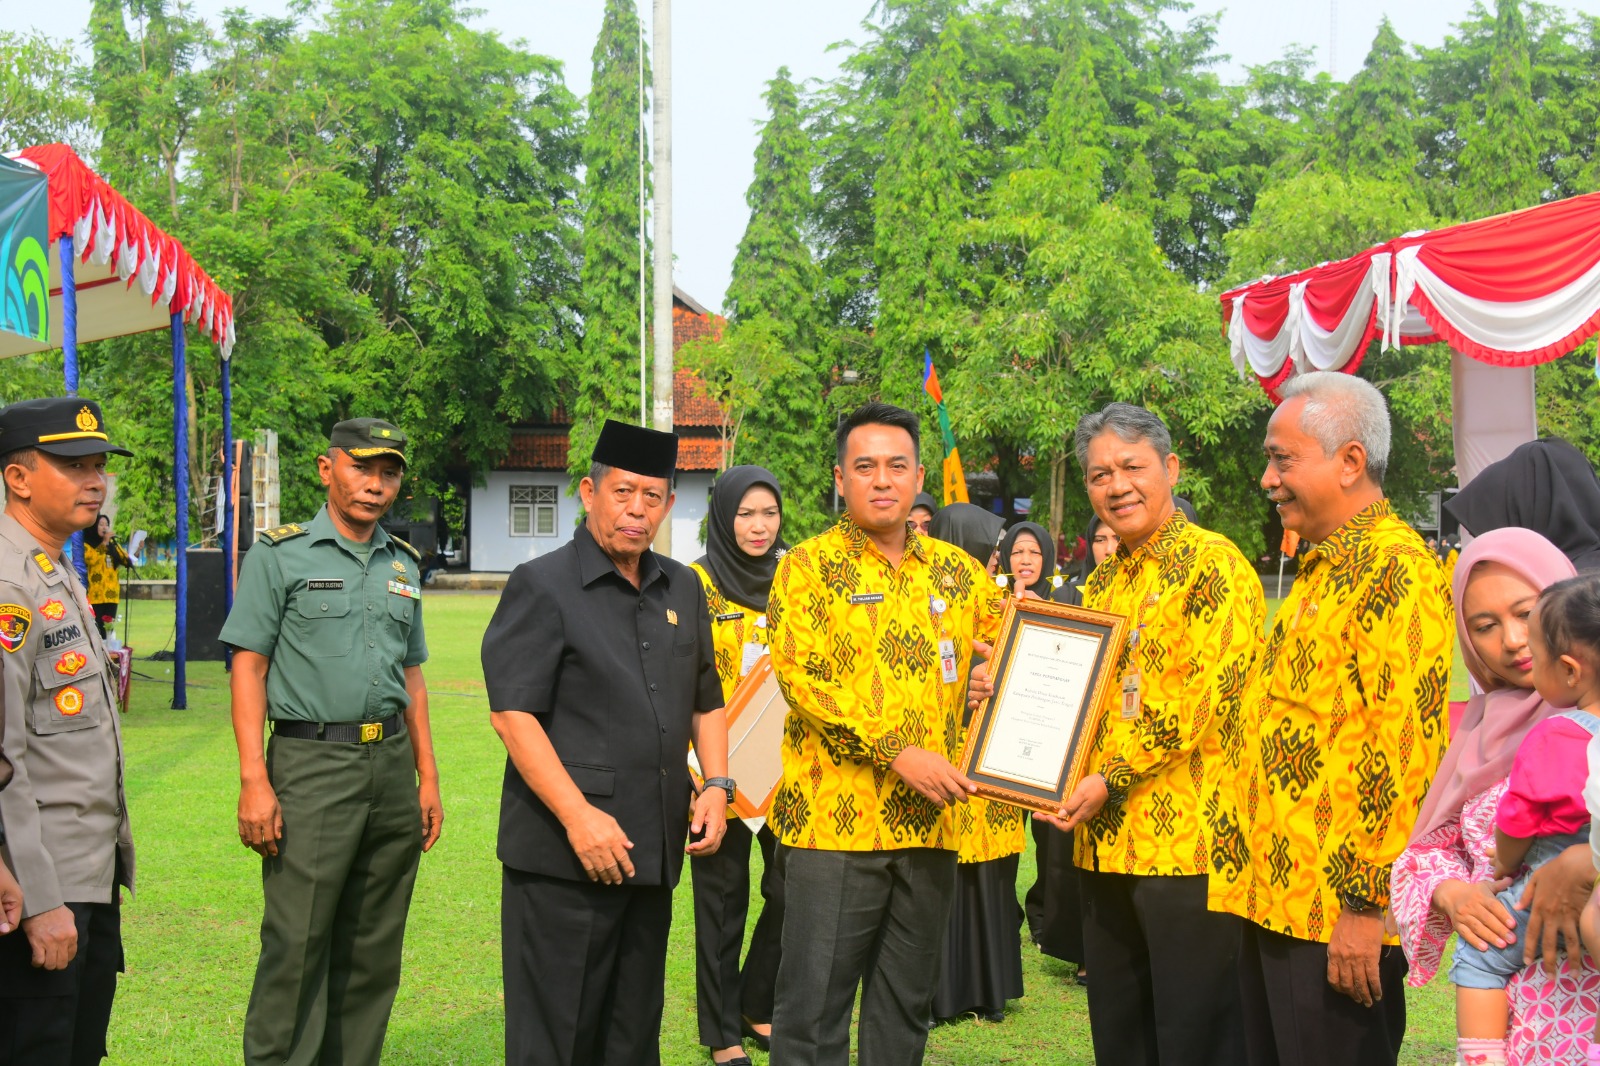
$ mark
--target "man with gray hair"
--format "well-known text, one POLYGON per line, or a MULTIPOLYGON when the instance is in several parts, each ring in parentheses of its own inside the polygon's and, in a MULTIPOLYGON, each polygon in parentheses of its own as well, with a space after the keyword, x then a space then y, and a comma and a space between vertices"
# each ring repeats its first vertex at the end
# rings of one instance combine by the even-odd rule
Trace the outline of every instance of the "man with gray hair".
POLYGON ((1279 392, 1285 399, 1268 424, 1262 485, 1284 521, 1306 543, 1291 594, 1277 611, 1258 675, 1244 703, 1241 772, 1232 794, 1240 796, 1243 836, 1214 843, 1210 906, 1246 919, 1239 961, 1247 1056, 1251 1066, 1394 1065, 1405 1033, 1404 955, 1384 929, 1391 865, 1402 851, 1447 743, 1446 708, 1454 621, 1449 594, 1437 558, 1391 508, 1381 488, 1391 439, 1385 399, 1373 385, 1349 374, 1311 373, 1292 378, 1279 392))
POLYGON ((1091 770, 1050 823, 1065 831, 1083 827, 1076 840, 1085 915, 1084 943, 1095 1059, 1103 1063, 1234 1064, 1244 1055, 1235 966, 1242 926, 1236 917, 1207 912, 1208 864, 1219 837, 1237 836, 1237 825, 1216 821, 1236 805, 1218 792, 1237 775, 1224 772, 1243 699, 1261 644, 1266 614, 1260 580, 1233 542, 1192 522, 1177 508, 1173 494, 1181 467, 1161 418, 1133 404, 1114 403, 1078 422, 1075 444, 1091 504, 1121 544, 1090 576, 1082 594, 1085 607, 1126 615, 1130 624, 1089 757, 1091 770))

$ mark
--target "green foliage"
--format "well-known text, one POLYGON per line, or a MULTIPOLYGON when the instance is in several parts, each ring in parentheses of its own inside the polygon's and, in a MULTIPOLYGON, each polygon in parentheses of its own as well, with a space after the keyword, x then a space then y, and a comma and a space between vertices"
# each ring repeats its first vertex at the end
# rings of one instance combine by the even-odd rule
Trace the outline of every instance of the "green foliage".
POLYGON ((677 353, 677 363, 694 372, 700 380, 698 391, 719 406, 723 417, 718 429, 724 446, 722 469, 750 461, 765 465, 770 453, 767 449, 740 449, 742 428, 752 413, 773 401, 772 386, 783 377, 794 377, 804 366, 787 348, 784 325, 764 314, 756 314, 724 329, 720 336, 699 338, 684 345, 677 353))
POLYGON ((1421 154, 1417 144, 1418 102, 1415 64, 1385 15, 1362 67, 1339 93, 1332 118, 1332 137, 1326 142, 1330 161, 1347 172, 1408 184, 1416 180, 1421 154))
POLYGON ((1463 173, 1458 196, 1459 213, 1468 217, 1483 216, 1537 204, 1546 183, 1539 172, 1528 38, 1519 0, 1497 0, 1497 12, 1487 82, 1474 99, 1482 120, 1469 134, 1459 160, 1463 173))
POLYGON ((79 84, 72 49, 65 43, 55 42, 41 34, 0 30, 0 151, 12 151, 26 146, 57 142, 86 145, 91 101, 79 84))
MULTIPOLYGON (((638 372, 641 340, 640 301, 651 285, 649 249, 645 247, 645 275, 641 283, 640 155, 645 106, 639 92, 642 41, 634 0, 606 0, 604 19, 593 54, 593 73, 581 159, 584 170, 581 287, 583 343, 572 363, 572 415, 568 467, 575 485, 586 474, 594 442, 606 417, 634 423, 641 417, 638 372)), ((643 197, 651 195, 647 156, 643 197)), ((647 65, 643 77, 648 85, 651 74, 647 65)))
POLYGON ((816 303, 820 276, 802 234, 813 208, 810 178, 814 154, 803 127, 799 95, 786 67, 779 69, 765 96, 769 111, 755 154, 754 177, 745 197, 751 214, 735 258, 726 303, 737 335, 758 321, 776 337, 779 354, 759 401, 744 413, 744 455, 772 469, 785 493, 785 527, 792 541, 819 531, 827 522, 828 465, 817 460, 826 453, 830 422, 821 415, 825 380, 819 361, 816 303))

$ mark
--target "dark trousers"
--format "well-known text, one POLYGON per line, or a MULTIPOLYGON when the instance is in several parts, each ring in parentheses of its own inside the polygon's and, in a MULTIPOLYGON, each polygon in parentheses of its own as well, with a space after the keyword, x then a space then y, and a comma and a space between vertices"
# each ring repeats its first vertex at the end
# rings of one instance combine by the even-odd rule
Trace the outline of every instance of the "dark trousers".
POLYGON ((787 897, 771 1052, 772 1066, 845 1066, 849 1061, 851 1007, 860 986, 859 1061, 867 1066, 912 1066, 922 1062, 943 941, 955 887, 956 853, 941 849, 917 848, 877 852, 824 851, 780 846, 787 897))
POLYGON ((659 1039, 663 1008, 666 953, 672 917, 670 886, 610 885, 548 877, 503 867, 502 922, 502 956, 506 1022, 506 1063, 510 1066, 660 1066, 659 1039))
POLYGON ((107 1036, 118 975, 124 969, 120 925, 120 909, 116 904, 69 903, 79 937, 76 956, 62 971, 48 971, 32 968, 31 946, 20 928, 0 938, 0 1062, 10 1066, 94 1066, 107 1055, 107 1036))
POLYGON ((1408 967, 1400 946, 1383 946, 1378 964, 1382 998, 1369 1009, 1338 992, 1327 982, 1328 948, 1324 943, 1293 938, 1244 921, 1240 957, 1240 982, 1248 1064, 1259 1066, 1395 1066, 1406 1028, 1404 980, 1408 967))
POLYGON ((776 857, 777 839, 765 825, 755 835, 741 820, 729 820, 724 838, 716 854, 690 859, 695 920, 697 1014, 700 1043, 714 1049, 739 1046, 742 1036, 741 1015, 756 1023, 771 1022, 781 943, 784 904, 782 882, 776 857), (749 864, 751 840, 758 840, 765 865, 760 885, 764 903, 741 971, 740 964, 749 900, 749 864))
POLYGON ((1140 876, 1083 870, 1079 873, 1084 906, 1085 964, 1091 975, 1088 986, 1091 1029, 1096 1062, 1131 1066, 1236 1066, 1244 1059, 1237 970, 1241 919, 1206 910, 1207 876, 1140 876))
POLYGON ((244 1027, 244 1062, 250 1066, 377 1066, 400 977, 403 936, 421 851, 422 831, 412 744, 407 733, 372 743, 350 744, 272 737, 267 748, 268 774, 280 804, 284 826, 277 857, 262 859, 264 908, 259 959, 244 1027))

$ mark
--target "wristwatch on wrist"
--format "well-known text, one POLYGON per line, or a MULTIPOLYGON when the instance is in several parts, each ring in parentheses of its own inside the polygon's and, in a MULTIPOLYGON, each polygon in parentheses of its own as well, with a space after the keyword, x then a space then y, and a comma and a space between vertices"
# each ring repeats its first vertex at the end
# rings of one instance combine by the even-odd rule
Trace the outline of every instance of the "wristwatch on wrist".
POLYGON ((714 777, 706 779, 704 783, 707 788, 715 787, 723 790, 730 805, 734 802, 736 786, 735 781, 728 777, 714 777))
POLYGON ((1361 914, 1361 913, 1381 910, 1381 905, 1349 891, 1342 891, 1340 895, 1340 901, 1344 907, 1354 913, 1361 914))

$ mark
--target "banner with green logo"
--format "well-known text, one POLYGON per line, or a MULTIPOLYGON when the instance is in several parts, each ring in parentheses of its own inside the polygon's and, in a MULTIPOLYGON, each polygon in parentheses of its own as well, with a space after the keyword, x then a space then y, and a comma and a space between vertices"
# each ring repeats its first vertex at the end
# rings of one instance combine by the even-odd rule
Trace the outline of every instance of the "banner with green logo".
POLYGON ((48 342, 49 330, 48 197, 46 176, 39 170, 0 156, 0 329, 42 342, 48 342))

